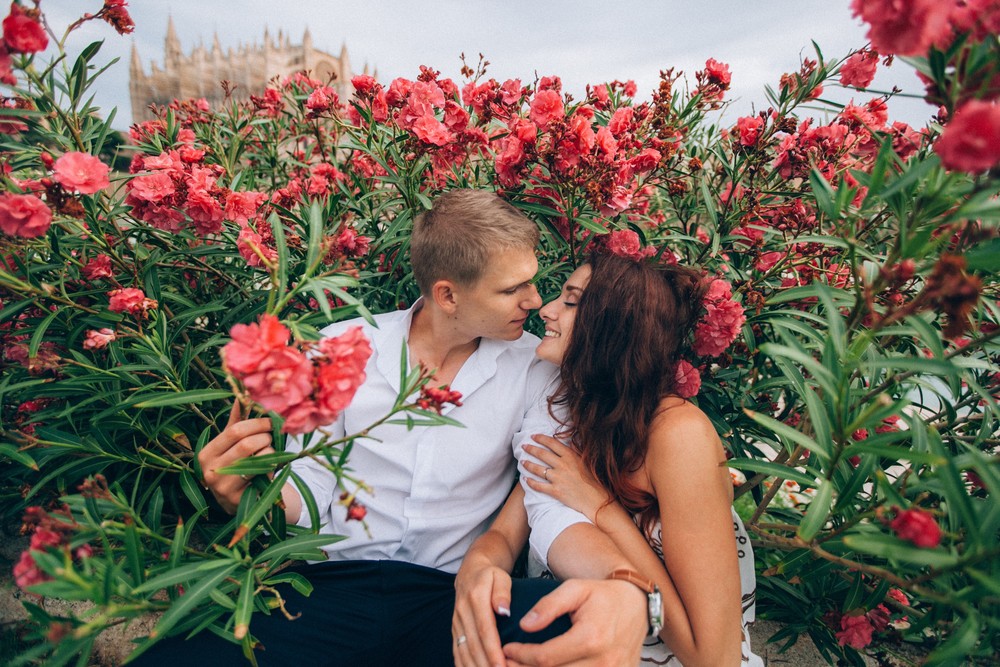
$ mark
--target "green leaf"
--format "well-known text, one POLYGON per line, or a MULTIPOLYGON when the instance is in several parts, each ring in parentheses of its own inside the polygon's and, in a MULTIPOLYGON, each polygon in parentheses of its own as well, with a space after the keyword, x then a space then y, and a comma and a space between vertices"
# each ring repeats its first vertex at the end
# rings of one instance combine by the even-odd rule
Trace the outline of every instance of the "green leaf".
POLYGON ((172 606, 165 612, 149 635, 149 640, 143 643, 128 657, 128 661, 134 660, 152 645, 154 639, 167 635, 171 629, 198 605, 209 597, 210 593, 230 575, 240 564, 230 561, 226 566, 218 571, 206 576, 188 588, 184 595, 178 598, 172 606))
POLYGON ((744 413, 748 415, 752 420, 784 439, 799 445, 818 456, 825 461, 829 461, 829 450, 805 434, 771 417, 745 408, 744 413))
POLYGON ((270 473, 278 467, 294 460, 298 457, 298 452, 275 452, 275 453, 246 457, 216 471, 225 474, 234 474, 257 475, 270 473))
POLYGON ((142 398, 139 402, 134 404, 136 408, 144 409, 158 407, 164 407, 185 404, 199 405, 204 402, 223 399, 232 397, 232 391, 215 389, 198 389, 179 392, 160 392, 148 398, 142 398))
POLYGON ((187 470, 183 470, 180 475, 180 486, 185 496, 198 511, 205 511, 208 507, 201 489, 193 474, 187 470))
POLYGON ((791 480, 803 487, 814 487, 818 485, 816 479, 790 467, 768 461, 735 458, 726 461, 726 466, 739 470, 763 473, 781 479, 791 480))
POLYGON ((854 550, 887 559, 891 561, 909 563, 921 566, 928 566, 938 568, 951 567, 957 564, 959 560, 958 556, 942 549, 936 549, 917 547, 912 544, 894 536, 874 533, 846 535, 843 539, 844 544, 854 550))
POLYGON ((272 560, 283 559, 289 557, 302 560, 307 559, 300 556, 307 554, 311 557, 316 555, 320 547, 343 540, 344 536, 328 534, 315 534, 309 533, 294 537, 278 543, 267 548, 254 558, 254 564, 262 564, 272 560))
POLYGON ((233 620, 235 625, 234 630, 234 637, 239 640, 243 639, 249 631, 250 621, 252 615, 254 595, 256 587, 255 582, 255 568, 248 568, 243 578, 237 600, 233 620))
POLYGON ((38 471, 39 467, 30 455, 17 449, 14 445, 4 443, 0 443, 0 457, 6 458, 21 464, 33 470, 38 471))
POLYGON ((805 515, 798 528, 797 535, 806 542, 811 542, 826 522, 829 515, 832 504, 834 487, 831 480, 825 479, 820 484, 814 497, 810 503, 805 515))
POLYGON ((183 584, 207 574, 217 569, 228 565, 232 565, 232 561, 219 559, 220 560, 201 561, 170 568, 166 571, 148 580, 131 591, 136 594, 152 593, 179 584, 183 584))

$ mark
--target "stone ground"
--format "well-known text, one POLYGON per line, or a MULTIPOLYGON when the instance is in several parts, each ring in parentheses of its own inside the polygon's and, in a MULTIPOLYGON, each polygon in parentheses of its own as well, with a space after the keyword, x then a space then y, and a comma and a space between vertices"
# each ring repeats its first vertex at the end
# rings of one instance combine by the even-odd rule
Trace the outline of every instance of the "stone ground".
MULTIPOLYGON (((785 652, 779 653, 782 643, 767 644, 767 639, 780 630, 782 625, 773 621, 759 620, 751 629, 752 643, 755 653, 761 656, 766 665, 777 667, 821 667, 828 664, 807 637, 800 637, 799 641, 785 652)), ((27 545, 26 540, 9 536, 0 531, 0 629, 6 636, 18 622, 27 618, 27 614, 20 601, 28 596, 14 586, 11 574, 12 564, 27 545)), ((127 628, 119 627, 109 629, 96 644, 92 667, 116 667, 122 664, 132 647, 131 641, 133 637, 147 635, 156 620, 149 618, 135 622, 127 628)), ((901 667, 918 664, 918 658, 911 656, 905 659, 880 659, 866 658, 866 665, 874 667, 901 667)), ((40 605, 54 613, 64 613, 75 604, 56 600, 40 601, 40 605)), ((4 661, 4 653, 0 650, 0 662, 4 661)))

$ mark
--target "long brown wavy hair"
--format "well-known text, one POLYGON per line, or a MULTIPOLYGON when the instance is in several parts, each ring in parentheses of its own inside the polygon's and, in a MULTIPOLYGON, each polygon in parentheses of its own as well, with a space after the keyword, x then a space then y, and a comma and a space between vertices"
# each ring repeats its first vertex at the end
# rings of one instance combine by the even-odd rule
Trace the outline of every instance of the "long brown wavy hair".
POLYGON ((707 288, 698 270, 678 265, 663 266, 595 252, 587 261, 593 270, 588 284, 578 301, 575 323, 560 369, 560 387, 549 400, 552 412, 556 406, 565 407, 563 437, 569 437, 598 481, 629 511, 640 516, 641 528, 648 530, 658 513, 654 497, 629 481, 629 476, 641 468, 647 454, 649 430, 662 399, 674 392, 675 370, 681 346, 686 341, 700 312, 702 299, 707 288))

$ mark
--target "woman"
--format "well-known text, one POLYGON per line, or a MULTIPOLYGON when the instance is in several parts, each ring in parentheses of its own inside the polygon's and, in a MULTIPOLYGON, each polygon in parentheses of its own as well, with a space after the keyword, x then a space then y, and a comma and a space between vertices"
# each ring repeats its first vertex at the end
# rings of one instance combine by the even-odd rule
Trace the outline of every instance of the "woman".
MULTIPOLYGON (((525 445, 525 451, 537 460, 524 462, 525 483, 581 512, 612 539, 640 573, 657 584, 663 595, 664 626, 658 638, 647 640, 641 664, 676 665, 763 665, 750 651, 746 624, 753 619, 753 562, 747 535, 732 508, 732 484, 722 446, 711 422, 696 406, 676 395, 673 387, 679 353, 698 317, 705 287, 698 272, 678 266, 658 266, 613 255, 596 254, 568 278, 559 297, 540 310, 546 332, 536 355, 560 366, 560 384, 549 403, 565 427, 556 437, 535 436, 538 445, 525 445)), ((507 546, 503 558, 492 561, 502 568, 524 544, 523 510, 512 506, 520 495, 515 493, 484 541, 507 546)), ((483 571, 484 551, 474 546, 456 581, 457 597, 454 630, 461 633, 471 628, 468 593, 483 571)), ((469 651, 456 651, 456 664, 481 664, 469 651)), ((489 652, 475 645, 480 656, 489 652)))

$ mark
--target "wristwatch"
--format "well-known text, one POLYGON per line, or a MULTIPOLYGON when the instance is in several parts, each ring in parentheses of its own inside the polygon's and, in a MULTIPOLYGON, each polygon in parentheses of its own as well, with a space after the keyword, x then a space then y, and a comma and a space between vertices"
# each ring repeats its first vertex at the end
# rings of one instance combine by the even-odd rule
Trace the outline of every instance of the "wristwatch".
POLYGON ((655 583, 643 577, 634 570, 622 568, 614 570, 606 579, 613 580, 620 580, 629 582, 641 589, 647 594, 648 637, 657 637, 663 627, 662 595, 655 583))

